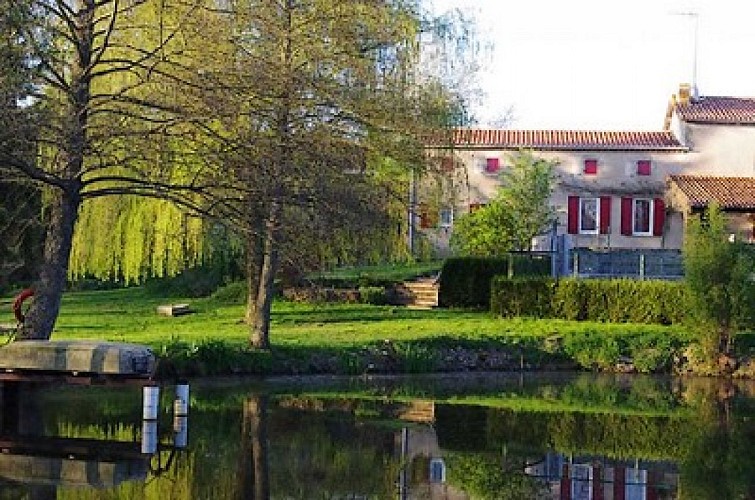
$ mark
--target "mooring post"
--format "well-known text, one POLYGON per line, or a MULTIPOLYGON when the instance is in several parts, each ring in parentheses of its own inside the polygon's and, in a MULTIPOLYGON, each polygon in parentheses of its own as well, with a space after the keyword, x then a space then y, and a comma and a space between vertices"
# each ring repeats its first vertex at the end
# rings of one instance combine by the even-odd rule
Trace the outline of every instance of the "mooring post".
POLYGON ((177 381, 175 391, 176 395, 174 403, 174 416, 187 416, 189 407, 189 385, 187 381, 183 380, 177 381))
POLYGON ((151 384, 143 386, 143 420, 157 420, 159 411, 159 399, 160 387, 157 385, 151 384))
POLYGON ((153 384, 143 386, 143 421, 142 430, 141 453, 146 454, 153 454, 157 452, 158 434, 158 425, 157 421, 159 413, 159 400, 160 386, 153 384))
POLYGON ((188 441, 188 416, 181 416, 175 415, 173 422, 173 428, 174 436, 173 443, 176 448, 186 448, 188 441))
POLYGON ((144 420, 142 428, 141 453, 152 455, 157 452, 158 436, 158 428, 156 420, 144 420))

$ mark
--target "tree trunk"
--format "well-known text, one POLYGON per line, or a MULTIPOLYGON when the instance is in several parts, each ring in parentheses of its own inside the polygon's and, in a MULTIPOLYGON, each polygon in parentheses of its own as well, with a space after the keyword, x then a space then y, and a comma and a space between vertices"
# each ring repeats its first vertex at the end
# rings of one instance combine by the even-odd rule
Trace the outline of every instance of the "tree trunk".
POLYGON ((270 349, 269 334, 271 307, 274 294, 274 281, 278 266, 278 246, 277 237, 280 207, 280 201, 273 201, 265 228, 264 241, 254 314, 254 320, 252 324, 251 341, 252 346, 262 349, 270 349))
POLYGON ((59 311, 62 295, 65 288, 68 266, 72 245, 74 228, 77 218, 80 199, 77 192, 73 193, 67 190, 58 190, 50 206, 50 219, 46 237, 42 264, 38 283, 36 284, 34 300, 22 327, 20 339, 50 339, 59 311))
POLYGON ((257 295, 259 291, 260 275, 260 271, 262 267, 262 250, 258 236, 251 236, 247 242, 246 269, 247 292, 245 318, 245 323, 251 326, 254 325, 256 315, 257 295))
POLYGON ((97 6, 95 0, 75 0, 72 4, 73 11, 71 31, 73 48, 73 59, 70 71, 70 81, 67 87, 69 101, 64 112, 62 139, 59 149, 56 168, 60 168, 62 183, 55 189, 50 206, 50 214, 39 281, 36 286, 34 301, 22 327, 20 339, 50 339, 59 311, 61 299, 65 286, 75 226, 81 199, 83 165, 88 143, 87 128, 91 95, 91 68, 95 35, 96 12, 97 6))
POLYGON ((258 395, 250 398, 244 403, 243 412, 242 447, 242 457, 241 461, 243 469, 239 476, 240 486, 237 496, 239 498, 255 500, 269 500, 268 442, 267 427, 267 395, 258 395))

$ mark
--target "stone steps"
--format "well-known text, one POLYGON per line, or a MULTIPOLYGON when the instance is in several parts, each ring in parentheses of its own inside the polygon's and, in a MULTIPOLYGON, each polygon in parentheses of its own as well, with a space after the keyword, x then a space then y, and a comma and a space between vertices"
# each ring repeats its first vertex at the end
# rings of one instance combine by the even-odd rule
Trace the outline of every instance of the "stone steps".
POLYGON ((439 286, 434 278, 419 278, 415 280, 403 282, 395 288, 396 296, 396 301, 398 305, 404 305, 411 308, 420 309, 431 309, 438 306, 439 294, 439 286))

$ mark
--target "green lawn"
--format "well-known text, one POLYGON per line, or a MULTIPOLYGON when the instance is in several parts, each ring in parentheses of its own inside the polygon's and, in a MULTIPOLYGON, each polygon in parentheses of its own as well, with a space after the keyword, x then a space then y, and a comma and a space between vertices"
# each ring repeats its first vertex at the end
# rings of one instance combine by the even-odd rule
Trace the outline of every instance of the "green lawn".
MULTIPOLYGON (((274 346, 339 348, 358 346, 388 339, 395 341, 441 340, 448 341, 491 341, 518 338, 544 337, 591 331, 612 335, 655 334, 683 334, 681 327, 667 327, 655 325, 609 324, 555 320, 519 319, 497 319, 487 313, 452 310, 412 310, 400 307, 351 304, 313 305, 278 301, 274 304, 270 339, 274 346)), ((69 293, 65 295, 53 339, 99 339, 142 343, 157 346, 176 340, 191 342, 210 339, 242 344, 247 340, 247 328, 241 321, 244 306, 226 304, 210 299, 157 298, 142 287, 117 290, 69 293), (157 315, 155 311, 159 304, 188 302, 197 313, 173 319, 157 315)), ((12 314, 6 300, 0 309, 0 323, 12 322, 12 314)))

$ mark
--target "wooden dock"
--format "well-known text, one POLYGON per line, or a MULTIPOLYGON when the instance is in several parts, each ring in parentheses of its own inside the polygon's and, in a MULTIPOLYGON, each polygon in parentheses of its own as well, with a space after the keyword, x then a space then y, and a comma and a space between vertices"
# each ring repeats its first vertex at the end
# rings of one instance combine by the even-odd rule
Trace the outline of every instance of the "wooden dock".
POLYGON ((0 348, 0 381, 20 382, 25 381, 48 382, 60 382, 84 385, 100 385, 112 383, 145 383, 153 376, 156 365, 155 356, 149 348, 141 345, 111 342, 85 341, 58 341, 24 340, 10 343, 0 348))

